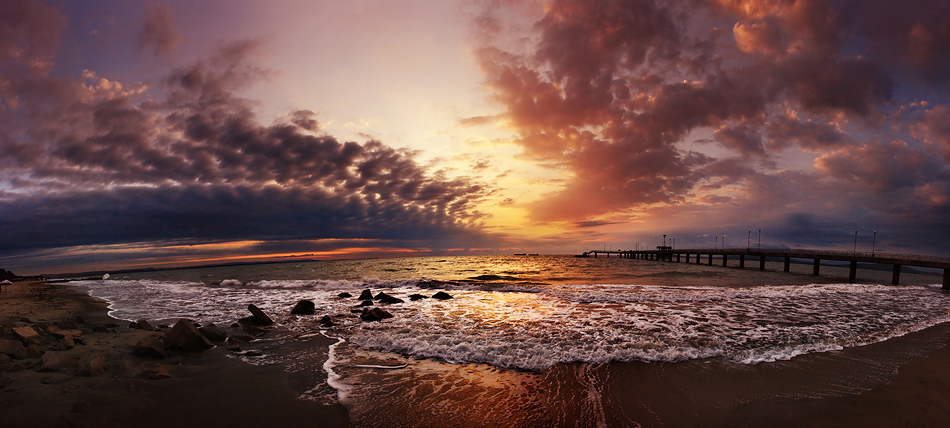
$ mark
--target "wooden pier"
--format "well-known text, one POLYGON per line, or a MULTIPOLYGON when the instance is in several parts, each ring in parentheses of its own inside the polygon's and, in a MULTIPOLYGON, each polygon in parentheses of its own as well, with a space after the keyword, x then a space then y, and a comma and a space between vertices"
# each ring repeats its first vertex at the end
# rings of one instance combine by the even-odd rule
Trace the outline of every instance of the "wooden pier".
POLYGON ((820 275, 821 260, 849 262, 849 278, 852 282, 856 280, 858 263, 868 263, 892 265, 892 284, 899 284, 902 266, 943 269, 942 289, 950 291, 950 258, 915 255, 901 255, 881 253, 876 254, 821 250, 747 249, 673 249, 669 247, 659 247, 655 250, 592 250, 577 256, 582 257, 614 256, 622 258, 691 263, 694 259, 696 264, 705 263, 713 266, 713 257, 718 256, 721 260, 722 266, 726 267, 730 257, 738 257, 739 268, 745 268, 746 259, 758 260, 759 270, 764 270, 767 258, 784 258, 784 272, 789 272, 791 259, 813 259, 813 275, 820 275))

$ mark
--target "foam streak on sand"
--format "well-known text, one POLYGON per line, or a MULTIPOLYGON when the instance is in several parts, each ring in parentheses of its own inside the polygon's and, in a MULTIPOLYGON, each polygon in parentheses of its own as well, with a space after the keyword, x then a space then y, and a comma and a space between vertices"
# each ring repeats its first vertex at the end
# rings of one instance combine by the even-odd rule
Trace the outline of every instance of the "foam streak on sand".
POLYGON ((339 403, 348 408, 352 407, 352 402, 350 399, 351 387, 343 382, 340 375, 334 369, 335 365, 339 363, 337 356, 337 347, 346 341, 341 337, 334 337, 327 334, 325 330, 321 330, 321 334, 328 338, 337 340, 329 347, 328 356, 323 365, 323 369, 327 374, 327 384, 336 390, 339 403))

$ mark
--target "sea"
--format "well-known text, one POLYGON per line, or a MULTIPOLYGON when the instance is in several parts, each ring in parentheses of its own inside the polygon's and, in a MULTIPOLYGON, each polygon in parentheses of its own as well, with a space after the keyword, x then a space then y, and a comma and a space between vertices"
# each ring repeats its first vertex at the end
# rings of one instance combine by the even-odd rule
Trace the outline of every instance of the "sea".
POLYGON ((794 413, 797 404, 868 391, 892 379, 901 365, 920 359, 947 342, 950 298, 939 286, 940 277, 923 274, 903 274, 901 286, 886 284, 891 271, 859 270, 857 283, 847 283, 847 268, 822 267, 823 276, 812 276, 810 260, 783 273, 781 263, 767 263, 766 270, 698 264, 597 257, 511 255, 308 261, 169 270, 110 275, 107 279, 78 281, 69 283, 108 303, 111 317, 170 325, 181 318, 228 328, 234 334, 245 334, 235 321, 249 315, 248 304, 257 305, 277 323, 230 356, 254 365, 282 365, 301 399, 345 405, 355 426, 700 426, 767 423, 777 407, 794 413), (391 295, 405 302, 364 306, 357 298, 364 290, 391 295), (394 316, 378 322, 363 321, 359 313, 377 306, 394 316), (316 315, 290 315, 292 307, 303 299, 315 303, 316 315), (336 325, 327 328, 319 322, 327 314, 336 325), (431 298, 440 291, 452 299, 431 298), (410 301, 415 293, 427 298, 410 301))

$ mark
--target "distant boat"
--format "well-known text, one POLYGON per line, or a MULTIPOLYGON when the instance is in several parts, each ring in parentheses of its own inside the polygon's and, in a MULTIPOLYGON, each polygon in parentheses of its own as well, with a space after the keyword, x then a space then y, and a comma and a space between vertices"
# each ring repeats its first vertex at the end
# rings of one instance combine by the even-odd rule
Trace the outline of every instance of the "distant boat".
POLYGON ((513 255, 518 256, 525 256, 528 254, 524 253, 516 253, 513 255))
POLYGON ((532 254, 527 254, 530 256, 539 256, 539 253, 534 253, 532 254))

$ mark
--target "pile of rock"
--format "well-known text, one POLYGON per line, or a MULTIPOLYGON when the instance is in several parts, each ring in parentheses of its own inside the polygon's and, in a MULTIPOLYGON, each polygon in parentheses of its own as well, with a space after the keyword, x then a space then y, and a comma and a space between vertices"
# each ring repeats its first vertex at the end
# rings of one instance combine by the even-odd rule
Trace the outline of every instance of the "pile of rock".
MULTIPOLYGON (((24 318, 17 322, 0 327, 0 371, 16 371, 30 369, 41 371, 67 371, 79 376, 93 376, 103 373, 106 369, 106 357, 101 351, 89 350, 79 346, 85 344, 84 330, 79 327, 83 320, 69 319, 56 324, 35 323, 24 318)), ((92 330, 87 326, 83 326, 87 330, 92 330)))

